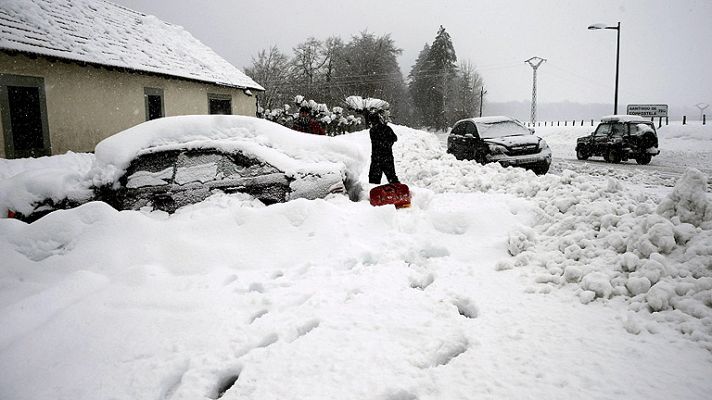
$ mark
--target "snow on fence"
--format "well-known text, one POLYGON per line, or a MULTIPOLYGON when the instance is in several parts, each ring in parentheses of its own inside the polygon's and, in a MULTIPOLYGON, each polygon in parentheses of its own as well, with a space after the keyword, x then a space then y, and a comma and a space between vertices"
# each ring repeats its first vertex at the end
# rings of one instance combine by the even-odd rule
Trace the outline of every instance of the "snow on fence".
MULTIPOLYGON (((525 125, 529 127, 564 126, 581 126, 588 125, 593 126, 597 125, 599 121, 594 119, 587 120, 581 119, 582 120, 575 119, 573 120, 566 120, 546 121, 526 122, 525 125)), ((664 125, 677 124, 685 125, 690 124, 701 123, 701 125, 706 125, 706 116, 704 113, 701 120, 693 121, 688 121, 686 116, 682 116, 682 120, 670 120, 669 117, 651 117, 651 122, 657 122, 658 128, 662 127, 664 121, 664 125)))

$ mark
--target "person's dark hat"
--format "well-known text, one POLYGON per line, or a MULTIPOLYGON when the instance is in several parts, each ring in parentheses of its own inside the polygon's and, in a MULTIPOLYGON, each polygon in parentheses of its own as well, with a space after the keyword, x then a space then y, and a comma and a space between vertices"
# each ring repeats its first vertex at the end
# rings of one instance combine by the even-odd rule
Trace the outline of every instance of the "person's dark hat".
POLYGON ((376 113, 370 113, 368 116, 368 122, 373 125, 379 124, 381 121, 381 116, 376 113))
POLYGON ((310 108, 306 106, 302 106, 301 108, 300 106, 299 113, 305 112, 307 113, 311 113, 311 112, 310 108))

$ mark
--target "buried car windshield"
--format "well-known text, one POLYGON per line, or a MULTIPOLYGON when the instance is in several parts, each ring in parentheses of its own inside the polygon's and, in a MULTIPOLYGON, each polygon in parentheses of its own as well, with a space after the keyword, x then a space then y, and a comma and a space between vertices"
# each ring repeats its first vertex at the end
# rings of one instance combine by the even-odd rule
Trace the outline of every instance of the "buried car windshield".
POLYGON ((525 127, 513 121, 503 121, 501 122, 486 124, 478 124, 477 127, 481 138, 493 138, 510 136, 528 135, 532 133, 525 127))

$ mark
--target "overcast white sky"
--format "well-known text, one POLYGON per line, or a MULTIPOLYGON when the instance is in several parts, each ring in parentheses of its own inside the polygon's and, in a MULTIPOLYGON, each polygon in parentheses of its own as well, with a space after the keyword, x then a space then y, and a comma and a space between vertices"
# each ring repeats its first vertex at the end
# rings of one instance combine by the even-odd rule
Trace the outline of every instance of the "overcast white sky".
POLYGON ((321 40, 333 34, 345 39, 366 29, 378 35, 389 33, 403 52, 399 60, 403 71, 407 74, 423 45, 432 42, 439 25, 443 25, 452 37, 458 58, 471 60, 483 76, 489 101, 530 100, 533 70, 523 61, 535 55, 549 60, 538 69, 538 102, 548 102, 613 103, 615 70, 616 30, 586 30, 592 23, 621 24, 621 46, 619 108, 631 103, 662 103, 674 106, 691 106, 701 102, 712 104, 712 0, 635 0, 625 1, 603 0, 509 0, 487 1, 465 0, 365 0, 351 1, 321 0, 297 1, 267 0, 255 1, 227 0, 194 1, 184 0, 113 0, 130 8, 182 26, 238 68, 244 69, 259 50, 274 45, 291 55, 291 48, 311 35, 321 40))

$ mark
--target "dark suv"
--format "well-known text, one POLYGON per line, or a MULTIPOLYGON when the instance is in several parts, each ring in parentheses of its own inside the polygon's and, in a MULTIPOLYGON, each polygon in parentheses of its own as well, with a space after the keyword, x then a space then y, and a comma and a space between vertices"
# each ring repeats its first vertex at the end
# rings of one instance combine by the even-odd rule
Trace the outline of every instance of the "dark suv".
POLYGON ((652 156, 659 154, 657 134, 653 123, 639 116, 621 115, 603 118, 594 132, 587 136, 577 139, 576 152, 578 160, 585 160, 592 156, 602 156, 606 162, 617 163, 633 158, 639 164, 645 165, 650 163, 652 156))

